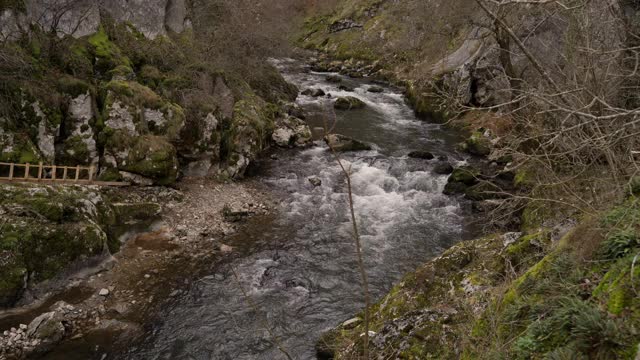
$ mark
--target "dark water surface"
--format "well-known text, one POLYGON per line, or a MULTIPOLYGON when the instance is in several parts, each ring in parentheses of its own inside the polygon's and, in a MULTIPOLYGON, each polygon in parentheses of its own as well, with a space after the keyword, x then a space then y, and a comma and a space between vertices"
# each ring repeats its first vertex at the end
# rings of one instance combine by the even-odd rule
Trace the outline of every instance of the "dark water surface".
MULTIPOLYGON (((344 177, 325 145, 318 141, 317 146, 304 150, 276 152, 278 159, 265 161, 258 172, 260 180, 281 199, 280 213, 273 219, 253 219, 249 227, 231 240, 236 249, 236 255, 224 264, 213 266, 204 277, 194 283, 187 293, 153 319, 145 341, 122 351, 116 359, 278 359, 283 357, 274 346, 272 336, 263 328, 265 319, 284 346, 297 359, 315 359, 314 344, 321 334, 360 311, 363 305, 348 212, 344 177), (314 188, 307 180, 311 175, 322 179, 322 187, 314 188), (248 305, 246 294, 255 306, 248 305)), ((357 88, 353 93, 342 92, 325 80, 327 74, 305 72, 294 60, 279 60, 277 64, 289 80, 302 88, 319 87, 333 96, 356 96, 368 104, 365 109, 337 113, 336 132, 374 144, 375 150, 344 154, 345 163, 352 168, 356 210, 361 229, 372 295, 377 299, 386 293, 402 276, 458 241, 465 235, 464 216, 457 201, 441 194, 447 178, 432 173, 433 161, 409 159, 407 153, 414 150, 426 150, 455 159, 453 135, 439 126, 417 120, 401 94, 387 87, 383 93, 367 93, 368 81, 344 78, 343 82, 357 88)), ((301 96, 298 102, 309 112, 308 121, 311 127, 322 127, 333 99, 301 96)))

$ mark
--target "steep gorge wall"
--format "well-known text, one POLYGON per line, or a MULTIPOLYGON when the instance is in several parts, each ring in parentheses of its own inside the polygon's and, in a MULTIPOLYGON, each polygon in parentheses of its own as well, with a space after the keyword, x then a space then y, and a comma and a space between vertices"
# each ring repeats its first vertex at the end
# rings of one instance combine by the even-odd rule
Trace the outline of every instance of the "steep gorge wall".
POLYGON ((184 0, 125 1, 121 0, 47 0, 3 3, 0 31, 4 36, 3 52, 13 61, 5 61, 8 75, 3 87, 3 104, 0 114, 0 161, 56 163, 70 165, 93 165, 100 169, 100 180, 127 180, 142 184, 173 184, 182 169, 186 175, 241 177, 249 163, 260 151, 269 146, 277 117, 287 117, 279 111, 280 105, 295 98, 298 90, 285 82, 275 69, 267 66, 258 70, 255 78, 262 79, 271 103, 262 98, 238 75, 218 69, 204 58, 195 40, 196 35, 190 20, 190 9, 184 0))
POLYGON ((16 0, 7 4, 5 9, 0 8, 0 17, 3 21, 0 25, 0 33, 5 37, 19 36, 21 30, 28 29, 30 25, 35 25, 45 30, 53 30, 60 36, 70 35, 77 38, 90 35, 96 32, 104 18, 108 17, 116 21, 131 23, 134 27, 148 38, 153 39, 159 36, 164 36, 169 32, 180 33, 191 27, 186 0, 136 0, 132 1, 122 0, 16 0))

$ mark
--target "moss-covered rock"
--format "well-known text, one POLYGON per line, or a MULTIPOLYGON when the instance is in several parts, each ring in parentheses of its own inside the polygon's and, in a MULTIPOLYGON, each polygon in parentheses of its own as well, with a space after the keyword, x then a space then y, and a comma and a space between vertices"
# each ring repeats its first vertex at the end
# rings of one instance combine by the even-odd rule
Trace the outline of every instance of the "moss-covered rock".
POLYGON ((473 155, 484 156, 488 156, 491 152, 491 141, 480 131, 476 131, 467 139, 465 143, 465 147, 466 151, 473 155))
POLYGON ((366 105, 363 101, 357 98, 348 96, 346 97, 339 97, 334 104, 334 108, 338 109, 339 110, 345 110, 360 109, 365 107, 366 105))
POLYGON ((3 185, 0 194, 0 210, 7 221, 0 228, 0 266, 4 270, 0 278, 0 306, 9 306, 18 299, 27 281, 37 283, 52 278, 79 261, 103 254, 107 244, 107 236, 100 224, 108 218, 109 210, 100 194, 93 190, 79 187, 44 187, 21 185, 3 185))
POLYGON ((147 135, 138 138, 128 153, 127 159, 123 163, 119 164, 119 168, 129 172, 137 174, 153 179, 156 184, 163 185, 168 185, 172 184, 176 181, 178 172, 178 166, 177 153, 175 147, 162 137, 147 135))
MULTIPOLYGON (((407 359, 566 359, 635 359, 639 340, 636 329, 640 324, 640 301, 636 291, 640 286, 640 270, 636 264, 640 243, 620 239, 616 234, 632 232, 638 236, 640 229, 640 201, 633 198, 594 219, 588 218, 557 241, 552 241, 555 233, 548 228, 516 237, 492 236, 459 244, 407 276, 371 309, 371 330, 375 332, 370 344, 371 357, 407 359)), ((328 349, 338 359, 351 359, 361 357, 363 325, 351 330, 338 327, 323 339, 322 349, 328 349)))

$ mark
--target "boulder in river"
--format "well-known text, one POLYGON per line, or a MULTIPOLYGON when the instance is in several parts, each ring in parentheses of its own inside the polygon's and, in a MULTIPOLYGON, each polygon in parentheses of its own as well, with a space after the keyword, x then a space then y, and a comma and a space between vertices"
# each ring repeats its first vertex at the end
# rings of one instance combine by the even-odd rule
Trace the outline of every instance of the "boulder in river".
POLYGON ((329 82, 334 83, 338 83, 342 82, 342 78, 340 76, 336 75, 329 75, 331 76, 327 76, 326 79, 329 82))
POLYGON ((321 89, 305 89, 301 94, 306 96, 317 97, 324 96, 325 94, 325 92, 321 89))
POLYGON ((434 173, 441 175, 446 175, 451 174, 454 170, 453 166, 449 163, 444 161, 440 161, 442 162, 437 163, 434 168, 434 173))
POLYGON ((381 86, 373 85, 368 88, 367 91, 373 93, 380 93, 384 92, 384 90, 381 86))
POLYGON ((328 134, 324 139, 327 144, 334 150, 338 152, 359 151, 365 151, 373 149, 370 145, 343 135, 335 134, 328 134))
POLYGON ((349 96, 345 97, 342 97, 338 98, 334 104, 334 108, 338 109, 339 110, 343 110, 360 109, 365 107, 366 106, 364 102, 357 98, 349 96))
POLYGON ((478 183, 478 179, 477 178, 479 174, 475 169, 468 167, 461 167, 454 170, 449 178, 444 190, 443 194, 450 195, 461 194, 466 192, 468 188, 478 183))
POLYGON ((307 180, 315 187, 318 187, 322 185, 322 180, 320 178, 316 177, 312 177, 307 180))
POLYGON ((425 151, 413 151, 408 154, 408 157, 413 158, 421 159, 430 160, 434 159, 435 157, 431 152, 425 151))
POLYGON ((312 134, 310 128, 304 121, 294 117, 286 116, 285 118, 279 119, 276 123, 276 128, 272 135, 272 139, 279 147, 291 147, 295 146, 302 147, 308 145, 312 139, 312 134))
POLYGON ((341 84, 338 88, 339 90, 349 92, 353 92, 355 90, 354 87, 347 85, 341 84))

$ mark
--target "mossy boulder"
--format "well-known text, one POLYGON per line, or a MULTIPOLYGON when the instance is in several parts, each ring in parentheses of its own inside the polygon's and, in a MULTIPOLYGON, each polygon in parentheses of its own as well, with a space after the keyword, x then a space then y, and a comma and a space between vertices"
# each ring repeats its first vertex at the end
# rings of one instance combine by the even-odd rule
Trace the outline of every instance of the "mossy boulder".
POLYGON ((482 156, 488 156, 491 152, 491 142, 488 137, 485 136, 483 132, 475 131, 465 142, 464 149, 468 152, 473 155, 482 156))
POLYGON ((0 128, 0 161, 3 162, 28 163, 36 163, 42 159, 38 149, 27 134, 23 133, 11 133, 0 128))
POLYGON ((334 151, 340 152, 363 151, 373 150, 372 149, 371 145, 365 143, 360 141, 343 135, 337 134, 328 134, 324 139, 328 146, 334 151))
POLYGON ((272 134, 276 127, 275 122, 276 118, 279 114, 278 107, 266 101, 249 91, 234 105, 233 116, 230 121, 223 121, 221 125, 220 152, 220 158, 224 168, 223 172, 230 178, 242 177, 249 163, 257 157, 258 153, 267 148, 272 140, 272 134))
POLYGON ((131 62, 128 57, 125 56, 123 52, 109 37, 105 29, 101 26, 98 31, 87 39, 88 51, 80 48, 76 52, 83 53, 87 53, 87 55, 94 57, 95 61, 94 67, 99 72, 106 75, 109 71, 121 66, 131 67, 131 62))
POLYGON ((152 135, 146 135, 138 138, 129 151, 125 162, 119 164, 119 168, 128 172, 141 175, 148 178, 153 179, 156 184, 163 185, 168 185, 172 184, 177 180, 178 170, 178 165, 177 152, 174 146, 168 142, 166 138, 152 135))
POLYGON ((471 187, 478 184, 478 180, 479 172, 471 167, 460 167, 453 170, 452 174, 449 176, 447 184, 445 185, 444 194, 448 195, 463 194, 471 187))
POLYGON ((53 278, 71 265, 103 254, 107 247, 107 235, 102 226, 110 226, 111 210, 100 194, 93 190, 80 187, 42 187, 23 185, 2 185, 0 193, 0 211, 6 221, 0 230, 0 273, 0 306, 10 306, 17 300, 28 281, 33 284, 53 278))
POLYGON ((334 108, 340 110, 344 110, 361 109, 365 107, 366 105, 363 101, 357 98, 349 96, 345 97, 342 97, 338 98, 334 104, 334 108))

